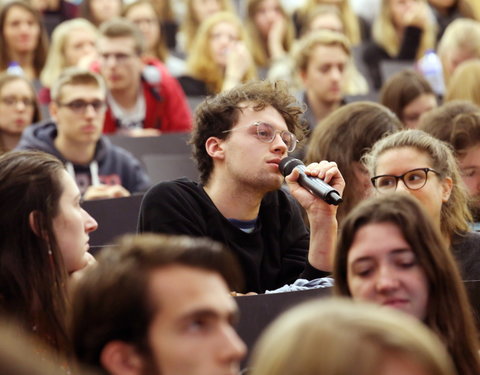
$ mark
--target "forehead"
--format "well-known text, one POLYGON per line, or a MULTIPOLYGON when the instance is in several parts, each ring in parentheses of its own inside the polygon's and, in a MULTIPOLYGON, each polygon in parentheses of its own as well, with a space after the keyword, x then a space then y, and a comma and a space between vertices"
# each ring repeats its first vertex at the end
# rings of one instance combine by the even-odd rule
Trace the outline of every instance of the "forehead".
POLYGON ((377 174, 387 174, 391 173, 396 174, 404 172, 411 169, 427 167, 433 167, 430 159, 427 153, 412 147, 402 147, 398 148, 393 148, 385 151, 378 156, 376 164, 377 174))
POLYGON ((424 93, 417 97, 405 106, 403 110, 406 113, 421 111, 426 111, 431 109, 437 106, 436 98, 434 94, 424 93))
POLYGON ((13 6, 7 11, 6 18, 7 21, 11 20, 14 18, 25 18, 34 19, 34 15, 27 9, 21 6, 15 6, 17 5, 13 6))
POLYGON ((92 39, 92 40, 96 39, 96 35, 95 35, 94 31, 86 27, 78 26, 69 31, 70 32, 66 35, 65 42, 66 43, 73 43, 79 40, 82 40, 86 38, 86 37, 92 39))
POLYGON ((258 2, 257 1, 257 6, 256 10, 258 11, 268 9, 275 8, 279 7, 279 1, 277 0, 262 0, 258 2))
POLYGON ((152 5, 148 3, 140 3, 136 5, 131 7, 126 14, 127 18, 132 18, 139 17, 147 15, 147 16, 154 15, 155 15, 155 12, 152 5))
POLYGON ((231 23, 227 21, 222 21, 212 26, 211 31, 211 33, 220 33, 218 32, 238 34, 238 30, 236 26, 231 23))
POLYGON ((329 13, 322 13, 317 15, 311 22, 311 23, 316 25, 315 26, 319 27, 325 23, 329 25, 333 23, 340 25, 343 25, 340 16, 336 13, 333 12, 329 13))
POLYGON ((63 100, 68 102, 79 99, 105 99, 105 94, 101 88, 93 84, 66 84, 60 89, 59 95, 63 100))
POLYGON ((97 43, 97 47, 100 53, 131 53, 135 52, 135 42, 134 38, 130 36, 114 37, 112 38, 103 36, 98 39, 97 43))
POLYGON ((13 80, 6 82, 0 89, 0 94, 4 95, 25 94, 26 92, 32 96, 33 96, 33 93, 29 84, 22 79, 13 79, 13 80))
POLYGON ((480 166, 480 143, 478 143, 466 150, 466 152, 459 157, 459 163, 460 161, 462 167, 469 166, 480 166))
POLYGON ((236 305, 233 299, 230 295, 226 283, 218 273, 198 268, 180 265, 172 265, 154 270, 151 274, 149 280, 149 294, 152 304, 156 307, 157 313, 157 319, 161 319, 166 324, 189 316, 199 311, 209 311, 215 314, 222 315, 229 314, 236 310, 236 305))
POLYGON ((387 222, 380 223, 370 223, 363 226, 355 233, 354 238, 349 250, 348 257, 348 262, 351 263, 360 258, 369 257, 380 257, 388 254, 396 250, 412 250, 398 226, 393 223, 387 222))
POLYGON ((287 126, 285 120, 278 110, 277 110, 272 106, 267 106, 260 110, 254 110, 255 104, 247 102, 239 103, 239 114, 237 123, 233 126, 243 126, 258 121, 266 122, 273 126, 277 128, 287 129, 287 126))
POLYGON ((80 192, 76 183, 72 177, 67 171, 62 169, 59 176, 59 181, 61 185, 62 194, 60 200, 60 201, 69 200, 76 198, 80 193, 80 192))
POLYGON ((349 56, 344 49, 340 44, 332 44, 328 45, 319 43, 312 47, 312 52, 310 56, 310 60, 319 63, 325 63, 346 62, 349 56))

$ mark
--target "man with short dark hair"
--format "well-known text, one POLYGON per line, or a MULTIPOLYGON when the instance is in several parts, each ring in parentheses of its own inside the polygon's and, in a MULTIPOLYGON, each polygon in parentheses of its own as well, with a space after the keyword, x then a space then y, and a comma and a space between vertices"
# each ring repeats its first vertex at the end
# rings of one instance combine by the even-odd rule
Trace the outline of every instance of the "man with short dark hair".
MULTIPOLYGON (((199 168, 201 184, 183 179, 158 184, 147 193, 142 203, 139 221, 139 231, 175 234, 186 234, 199 237, 208 237, 225 244, 234 252, 240 263, 247 285, 239 292, 264 292, 293 282, 299 277, 310 279, 326 276, 331 268, 331 260, 337 231, 336 209, 315 196, 297 183, 299 175, 296 169, 285 179, 291 193, 280 189, 284 179, 279 170, 279 162, 296 148, 297 138, 303 137, 303 128, 299 120, 302 111, 286 86, 279 83, 251 82, 205 100, 196 111, 196 125, 191 141, 195 158, 199 168), (305 209, 310 223, 310 231, 305 227, 299 204, 305 209)), ((342 194, 344 186, 344 181, 335 163, 323 161, 307 166, 307 174, 324 179, 342 194)))
POLYGON ((128 135, 158 135, 162 133, 179 132, 189 132, 193 126, 189 107, 182 89, 177 80, 169 74, 166 68, 159 60, 142 58, 144 48, 141 33, 133 23, 123 19, 116 19, 103 23, 100 29, 100 36, 97 42, 97 50, 100 57, 99 64, 99 70, 106 82, 108 90, 108 108, 105 119, 104 128, 104 133, 114 133, 118 131, 128 135))
POLYGON ((351 58, 350 45, 347 38, 342 34, 327 30, 320 30, 311 33, 301 39, 295 54, 295 70, 299 74, 303 88, 301 99, 307 107, 304 117, 311 131, 319 122, 343 104, 348 71, 351 58))
POLYGON ((73 297, 72 341, 75 354, 79 362, 105 374, 118 375, 234 375, 239 373, 239 364, 246 351, 245 345, 237 335, 233 326, 237 315, 237 307, 229 292, 239 281, 238 268, 232 255, 219 244, 207 239, 194 239, 186 237, 151 235, 125 237, 117 246, 101 251, 96 267, 86 272, 75 289, 73 297))
POLYGON ((18 148, 43 151, 52 154, 64 162, 67 170, 75 179, 84 199, 96 199, 128 196, 132 193, 145 191, 150 185, 150 180, 140 163, 129 152, 113 144, 102 134, 102 130, 106 107, 106 90, 102 77, 97 74, 83 69, 72 68, 65 71, 52 88, 52 101, 49 107, 52 119, 28 127, 22 136, 18 148))

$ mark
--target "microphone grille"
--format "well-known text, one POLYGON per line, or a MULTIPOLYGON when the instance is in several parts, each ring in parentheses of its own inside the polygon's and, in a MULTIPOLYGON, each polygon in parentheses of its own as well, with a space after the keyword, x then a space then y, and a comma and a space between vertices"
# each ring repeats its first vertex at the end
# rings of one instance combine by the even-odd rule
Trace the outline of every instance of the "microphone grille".
POLYGON ((280 161, 279 165, 279 169, 283 176, 287 176, 292 172, 294 168, 300 165, 304 165, 302 161, 293 157, 287 156, 280 161))

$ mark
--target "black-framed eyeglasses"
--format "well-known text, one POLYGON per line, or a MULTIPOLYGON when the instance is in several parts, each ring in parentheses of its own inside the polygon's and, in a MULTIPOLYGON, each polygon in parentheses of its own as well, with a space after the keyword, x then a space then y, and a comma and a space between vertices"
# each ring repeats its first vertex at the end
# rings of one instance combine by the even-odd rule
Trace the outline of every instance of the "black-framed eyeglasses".
POLYGON ((371 181, 376 190, 382 193, 387 193, 394 192, 397 188, 399 179, 401 180, 408 189, 413 190, 418 190, 422 188, 426 184, 428 177, 428 172, 432 172, 440 176, 440 173, 431 168, 416 168, 398 176, 394 175, 381 175, 371 178, 371 181))
MULTIPOLYGON (((280 134, 280 137, 287 147, 287 152, 293 152, 295 149, 298 142, 296 136, 292 133, 288 131, 284 130, 277 130, 271 125, 267 123, 261 121, 257 121, 252 124, 240 127, 241 128, 253 126, 257 127, 256 128, 256 135, 259 140, 265 143, 272 143, 275 138, 276 134, 280 134)), ((223 133, 231 132, 240 128, 236 128, 232 129, 223 131, 223 133)))
POLYGON ((78 114, 85 114, 88 107, 92 107, 96 113, 103 111, 106 107, 105 101, 99 100, 87 101, 80 99, 66 103, 62 103, 58 102, 57 104, 60 106, 69 108, 69 109, 78 114))

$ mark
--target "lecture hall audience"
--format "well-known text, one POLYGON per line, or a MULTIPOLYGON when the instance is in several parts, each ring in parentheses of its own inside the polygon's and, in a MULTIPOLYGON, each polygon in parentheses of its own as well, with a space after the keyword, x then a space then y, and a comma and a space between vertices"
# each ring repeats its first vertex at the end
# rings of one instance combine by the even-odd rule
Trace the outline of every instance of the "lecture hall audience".
MULTIPOLYGON (((404 339, 413 347, 430 342, 431 350, 419 349, 414 361, 405 345, 386 343, 382 332, 392 331, 387 312, 378 314, 385 322, 375 326, 378 337, 360 349, 370 350, 384 344, 406 361, 361 362, 372 372, 387 371, 392 362, 397 371, 414 369, 440 375, 455 374, 442 350, 447 349, 459 374, 478 374, 478 344, 461 278, 471 287, 480 277, 480 181, 480 109, 480 0, 3 0, 0 5, 0 214, 0 312, 15 317, 26 331, 41 341, 33 346, 48 366, 52 349, 55 366, 62 372, 77 373, 71 366, 72 352, 65 321, 70 315, 69 286, 94 259, 87 251, 89 233, 97 228, 97 222, 81 209, 77 191, 84 191, 81 183, 67 174, 62 159, 35 152, 13 151, 22 135, 41 129, 30 125, 50 116, 49 105, 55 118, 48 122, 50 140, 63 138, 65 128, 104 114, 103 102, 81 97, 82 103, 64 103, 61 95, 50 99, 50 89, 57 86, 62 72, 74 66, 101 73, 108 84, 103 139, 137 141, 141 149, 147 140, 166 139, 165 133, 192 133, 202 172, 200 189, 217 219, 235 223, 237 240, 268 233, 269 240, 253 247, 282 249, 283 258, 254 259, 242 252, 247 286, 234 292, 264 292, 292 281, 300 275, 310 278, 330 275, 333 260, 325 253, 341 231, 338 255, 344 252, 343 270, 347 272, 354 243, 372 227, 389 227, 392 236, 375 241, 375 245, 394 239, 406 242, 414 261, 405 272, 415 270, 418 291, 407 297, 417 298, 426 288, 417 318, 435 333, 445 348, 425 332, 404 339), (265 195, 265 186, 278 188, 283 179, 273 165, 272 181, 249 175, 248 184, 239 183, 257 164, 263 149, 275 149, 275 164, 291 150, 296 158, 305 158, 309 173, 334 175, 344 201, 337 209, 308 205, 313 196, 288 178, 275 199, 292 208, 276 216, 264 214, 264 206, 276 207, 265 195), (439 55, 446 90, 443 97, 434 95, 427 71, 418 62, 430 49, 439 55), (243 107, 243 87, 263 87, 265 96, 252 96, 256 106, 243 107), (239 190, 226 197, 223 186, 248 186, 247 203, 237 199, 239 190), (247 204, 258 208, 256 220, 229 209, 247 204), (298 197, 314 222, 305 221, 293 196, 298 197), (429 236, 421 247, 415 233, 420 229, 429 236), (396 190, 414 197, 425 212, 407 197, 397 198, 396 190), (65 112, 76 110, 75 121, 65 123, 65 112), (305 138, 308 148, 297 147, 296 136, 305 138), (312 225, 313 240, 310 246, 306 224, 312 225), (364 220, 353 229, 352 222, 363 214, 364 220), (405 224, 395 223, 394 213, 402 216, 405 224), (258 83, 258 78, 288 83, 258 83), (285 222, 293 223, 295 230, 283 230, 285 222), (322 248, 316 241, 321 236, 326 241, 322 248), (348 230, 351 244, 343 246, 348 230), (305 109, 303 122, 295 121, 305 109), (208 130, 209 138, 197 138, 208 130), (372 195, 374 200, 360 203, 372 195)), ((288 340, 277 348, 274 344, 291 330, 311 330, 306 308, 290 313, 300 319, 285 318, 270 329, 251 362, 253 375, 299 374, 300 368, 270 368, 267 356, 286 359, 304 347, 326 340, 320 323, 312 332, 311 342, 288 340)), ((367 276, 354 289, 350 275, 339 275, 338 258, 333 275, 339 294, 367 300, 367 276)), ((347 324, 350 314, 343 315, 344 301, 318 308, 318 316, 332 314, 332 323, 347 324)), ((304 365, 324 366, 321 357, 306 349, 304 365)), ((368 328, 355 326, 349 334, 349 349, 359 344, 353 330, 368 328)), ((331 356, 332 366, 349 365, 338 356, 331 356)), ((197 209, 187 206, 185 216, 188 220, 197 209)), ((199 221, 186 229, 198 234, 199 221)), ((394 255, 393 267, 406 260, 394 255)), ((163 223, 172 234, 183 231, 163 223)), ((227 224, 216 225, 204 224, 214 231, 227 224)), ((239 250, 237 243, 218 238, 239 250)), ((147 366, 141 369, 147 375, 154 371, 147 366)), ((87 145, 90 151, 99 146, 94 142, 87 145)), ((171 223, 171 215, 161 218, 171 223)), ((12 375, 23 374, 20 367, 12 375)))

